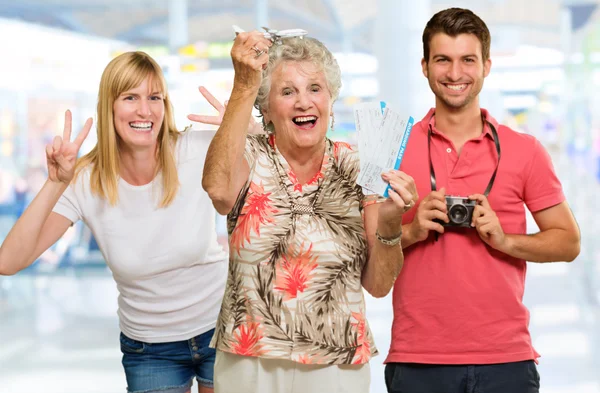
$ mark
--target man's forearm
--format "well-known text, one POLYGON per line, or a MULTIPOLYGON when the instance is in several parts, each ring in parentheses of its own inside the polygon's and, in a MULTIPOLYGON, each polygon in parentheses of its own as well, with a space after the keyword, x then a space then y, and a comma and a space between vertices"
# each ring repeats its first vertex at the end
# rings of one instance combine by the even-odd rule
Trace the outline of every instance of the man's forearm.
POLYGON ((402 225, 402 235, 401 244, 403 249, 405 249, 418 242, 420 241, 414 237, 411 231, 411 223, 408 224, 406 224, 402 225))
POLYGON ((506 234, 506 247, 501 251, 515 258, 523 259, 532 262, 550 262, 565 261, 570 262, 574 260, 579 253, 580 249, 580 239, 578 235, 563 229, 550 229, 531 235, 506 234))

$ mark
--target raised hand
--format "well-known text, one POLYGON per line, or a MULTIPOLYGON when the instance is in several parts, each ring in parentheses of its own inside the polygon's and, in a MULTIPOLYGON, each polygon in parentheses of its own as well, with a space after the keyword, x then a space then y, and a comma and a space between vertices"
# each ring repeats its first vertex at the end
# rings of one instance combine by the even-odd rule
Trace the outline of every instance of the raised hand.
POLYGON ((234 90, 258 90, 262 79, 262 71, 266 66, 269 60, 268 51, 272 45, 271 41, 265 38, 263 33, 254 31, 252 32, 243 32, 238 34, 235 39, 231 52, 232 61, 235 72, 234 83, 234 90))
MULTIPOLYGON (((199 90, 203 97, 218 111, 218 115, 215 116, 191 114, 187 116, 189 120, 200 123, 214 125, 218 126, 222 123, 228 101, 224 101, 222 105, 204 86, 200 86, 199 90)), ((261 133, 264 131, 261 125, 260 126, 251 115, 249 122, 247 132, 253 134, 261 133)))
POLYGON ((52 143, 46 146, 46 153, 49 179, 54 182, 60 182, 69 184, 73 178, 77 156, 83 142, 89 133, 93 122, 92 118, 88 118, 79 134, 73 142, 70 142, 72 126, 72 117, 71 113, 68 109, 65 113, 65 119, 62 139, 60 136, 55 136, 52 143))

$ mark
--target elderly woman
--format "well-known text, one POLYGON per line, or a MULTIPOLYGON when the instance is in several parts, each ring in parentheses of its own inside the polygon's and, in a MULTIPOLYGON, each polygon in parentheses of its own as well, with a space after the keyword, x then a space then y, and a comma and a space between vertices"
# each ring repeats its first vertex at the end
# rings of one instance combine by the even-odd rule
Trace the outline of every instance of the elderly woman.
POLYGON ((259 32, 238 34, 232 50, 235 77, 233 91, 221 124, 208 150, 202 183, 218 212, 228 215, 230 258, 228 279, 224 299, 212 344, 218 349, 215 367, 215 389, 216 393, 245 392, 367 392, 370 381, 369 359, 377 353, 366 319, 362 287, 379 298, 388 293, 403 264, 403 256, 400 244, 402 214, 413 205, 417 193, 410 176, 394 171, 382 175, 393 188, 387 201, 376 197, 366 198, 356 181, 359 165, 357 152, 344 143, 337 143, 325 138, 329 123, 333 121, 332 106, 341 88, 340 70, 331 53, 316 39, 287 38, 280 44, 273 44, 259 32), (267 135, 246 135, 253 104, 261 111, 267 135))

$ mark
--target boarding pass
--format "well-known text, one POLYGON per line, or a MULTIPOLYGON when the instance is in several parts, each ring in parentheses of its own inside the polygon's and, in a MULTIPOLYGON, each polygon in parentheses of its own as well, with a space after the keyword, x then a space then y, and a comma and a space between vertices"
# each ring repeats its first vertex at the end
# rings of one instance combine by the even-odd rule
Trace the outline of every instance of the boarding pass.
POLYGON ((354 114, 357 132, 360 164, 360 171, 357 182, 361 187, 388 198, 389 185, 381 178, 381 174, 391 169, 399 169, 407 144, 414 121, 411 116, 407 116, 393 107, 382 102, 371 102, 354 105, 354 114))

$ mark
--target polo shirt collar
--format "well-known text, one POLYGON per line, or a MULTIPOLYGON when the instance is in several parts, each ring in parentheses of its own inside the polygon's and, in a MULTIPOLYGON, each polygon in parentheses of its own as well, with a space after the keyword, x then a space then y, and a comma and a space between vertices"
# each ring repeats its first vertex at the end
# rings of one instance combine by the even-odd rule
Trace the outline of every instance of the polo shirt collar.
MULTIPOLYGON (((435 132, 437 132, 435 125, 435 108, 431 108, 422 120, 423 124, 427 124, 426 131, 431 125, 431 129, 435 132)), ((492 117, 486 109, 481 108, 481 113, 485 120, 493 125, 497 131, 499 124, 496 119, 492 117)), ((493 134, 492 136, 491 130, 487 122, 484 127, 484 135, 488 136, 489 138, 493 139, 493 134)))

